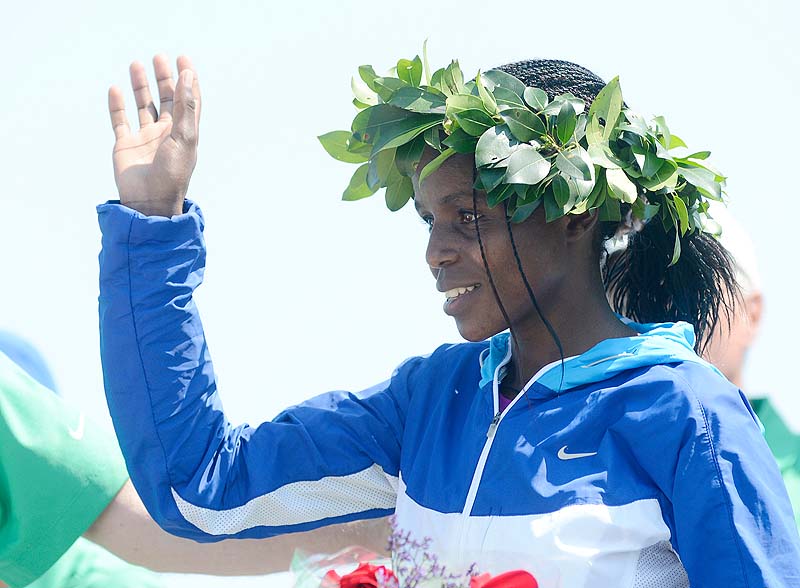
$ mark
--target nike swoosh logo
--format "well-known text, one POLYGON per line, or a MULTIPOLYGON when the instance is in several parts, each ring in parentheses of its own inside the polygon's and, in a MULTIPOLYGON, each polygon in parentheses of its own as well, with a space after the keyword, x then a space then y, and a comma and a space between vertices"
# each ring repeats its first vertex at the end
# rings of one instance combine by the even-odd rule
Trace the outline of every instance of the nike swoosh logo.
POLYGON ((72 428, 68 427, 68 432, 71 437, 79 442, 83 438, 85 429, 85 423, 84 416, 83 412, 80 412, 77 428, 73 430, 72 428))
POLYGON ((565 444, 558 452, 558 458, 562 460, 569 460, 583 458, 592 456, 597 455, 597 452, 585 453, 567 453, 567 447, 565 444))

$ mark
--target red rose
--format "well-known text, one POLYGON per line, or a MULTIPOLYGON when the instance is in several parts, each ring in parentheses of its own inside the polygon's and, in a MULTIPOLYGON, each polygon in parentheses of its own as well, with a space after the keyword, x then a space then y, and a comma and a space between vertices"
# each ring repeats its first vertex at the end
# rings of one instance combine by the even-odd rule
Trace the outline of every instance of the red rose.
POLYGON ((356 570, 339 578, 335 571, 329 571, 323 579, 322 588, 329 588, 336 585, 340 588, 379 588, 378 575, 382 578, 381 586, 387 585, 389 580, 396 580, 395 574, 384 566, 375 566, 368 563, 362 563, 356 570))
POLYGON ((470 588, 538 588, 538 583, 532 574, 522 570, 514 570, 492 577, 487 573, 472 577, 470 581, 470 588))

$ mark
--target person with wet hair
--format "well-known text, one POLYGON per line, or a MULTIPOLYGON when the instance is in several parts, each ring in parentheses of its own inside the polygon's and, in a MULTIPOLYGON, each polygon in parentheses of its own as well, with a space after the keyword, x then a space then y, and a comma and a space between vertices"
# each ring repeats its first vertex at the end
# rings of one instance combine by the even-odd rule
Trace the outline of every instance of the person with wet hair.
MULTIPOLYGON (((597 127, 597 117, 576 122, 577 111, 597 100, 613 111, 602 80, 584 68, 563 61, 535 60, 512 64, 465 85, 453 67, 433 73, 430 89, 414 87, 414 62, 387 83, 363 76, 384 95, 357 115, 345 160, 363 162, 357 149, 392 150, 400 175, 369 183, 368 163, 356 173, 346 196, 362 198, 384 183, 388 207, 399 208, 410 198, 430 232, 425 260, 465 343, 443 346, 402 363, 388 381, 362 392, 289 408, 269 423, 237 426, 226 420, 193 292, 201 283, 205 263, 204 218, 197 204, 185 198, 196 159, 201 94, 196 74, 186 58, 179 59, 177 84, 163 56, 154 61, 162 109, 155 109, 143 68, 136 63, 131 70, 140 125, 137 133, 129 128, 120 89, 110 89, 109 108, 116 139, 113 162, 120 199, 97 207, 104 242, 100 260, 100 323, 105 383, 109 407, 133 482, 155 520, 168 531, 200 541, 271 536, 394 513, 399 530, 426 539, 450 572, 462 572, 472 565, 493 574, 521 567, 535 575, 541 587, 787 586, 800 579, 800 544, 777 468, 745 398, 698 354, 717 322, 726 316, 728 293, 736 286, 729 258, 715 240, 694 227, 704 207, 698 192, 679 183, 666 196, 653 189, 652 198, 670 198, 674 229, 652 208, 612 164, 603 174, 627 202, 590 207, 583 181, 599 172, 574 159, 577 147, 559 165, 580 181, 557 180, 532 152, 547 145, 518 147, 530 166, 506 173, 528 179, 532 189, 489 185, 504 174, 466 132, 457 137, 454 120, 465 129, 491 130, 498 105, 489 92, 523 108, 521 92, 486 90, 480 79, 525 89, 526 101, 546 114, 547 101, 557 104, 559 135, 564 144, 581 132, 596 138, 615 131, 620 109, 597 127), (391 112, 389 123, 420 114, 426 129, 381 137, 388 127, 370 123, 372 112, 391 112), (436 104, 464 89, 464 104, 485 104, 490 114, 458 109, 452 118, 436 104), (627 233, 628 249, 610 263, 604 242, 627 233), (392 85, 402 91, 403 106, 391 109, 392 85), (552 192, 537 193, 536 182, 553 180, 552 192), (685 188, 691 209, 676 193, 685 188)), ((493 148, 517 148, 505 130, 498 130, 493 148)), ((696 169, 681 172, 703 184, 696 169)), ((641 153, 641 177, 650 164, 641 153)), ((667 187, 668 176, 648 184, 667 187)), ((633 121, 624 128, 646 134, 633 121)), ((604 163, 619 154, 598 153, 604 163)), ((518 121, 538 124, 523 112, 518 121)))

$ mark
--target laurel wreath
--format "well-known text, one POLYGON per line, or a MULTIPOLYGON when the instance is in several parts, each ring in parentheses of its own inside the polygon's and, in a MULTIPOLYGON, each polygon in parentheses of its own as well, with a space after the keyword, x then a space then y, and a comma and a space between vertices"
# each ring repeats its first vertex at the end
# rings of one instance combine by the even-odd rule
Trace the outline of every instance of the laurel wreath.
POLYGON ((542 205, 548 222, 565 215, 597 210, 601 221, 622 221, 623 204, 630 205, 630 217, 642 223, 661 221, 666 231, 676 233, 672 264, 680 257, 680 237, 698 230, 717 233, 718 228, 708 214, 709 200, 722 200, 725 178, 706 163, 710 151, 689 152, 684 142, 670 131, 663 116, 648 121, 625 105, 617 76, 599 92, 587 112, 584 101, 568 93, 550 99, 542 89, 527 86, 515 77, 497 69, 479 72, 472 81, 465 81, 457 60, 431 74, 424 45, 423 58, 401 59, 389 74, 380 77, 370 65, 361 66, 351 84, 358 112, 349 131, 334 131, 318 137, 326 151, 335 159, 359 165, 343 194, 343 200, 360 200, 384 188, 387 208, 397 211, 415 196, 412 180, 427 145, 439 154, 418 173, 420 184, 455 153, 473 154, 476 173, 475 189, 483 191, 491 208, 504 202, 511 222, 522 222, 542 205))

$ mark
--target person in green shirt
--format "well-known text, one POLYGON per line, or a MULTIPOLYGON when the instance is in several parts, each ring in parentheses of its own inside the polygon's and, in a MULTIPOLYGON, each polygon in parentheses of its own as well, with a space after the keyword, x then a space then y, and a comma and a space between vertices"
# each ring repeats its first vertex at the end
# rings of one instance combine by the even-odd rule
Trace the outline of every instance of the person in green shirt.
POLYGON ((213 544, 201 544, 167 534, 151 520, 129 480, 115 437, 90 421, 80 410, 67 404, 43 383, 55 389, 52 377, 35 349, 0 332, 0 587, 63 588, 127 587, 152 588, 163 586, 157 575, 139 566, 165 572, 189 572, 222 575, 252 575, 287 570, 296 547, 309 552, 330 552, 358 543, 381 548, 387 534, 384 523, 349 525, 265 540, 225 541, 213 544), (9 358, 9 354, 26 366, 29 372, 9 358))
MULTIPOLYGON (((713 215, 722 225, 721 242, 731 255, 734 261, 742 298, 737 304, 729 325, 721 320, 705 352, 705 358, 718 367, 731 382, 748 393, 742 377, 748 351, 757 336, 763 309, 763 296, 755 249, 750 238, 741 226, 724 207, 714 208, 713 215)), ((764 426, 765 438, 777 461, 791 500, 797 524, 800 529, 800 419, 790 420, 789 415, 781 415, 769 397, 748 394, 753 408, 764 426)))
POLYGON ((65 404, 53 392, 55 384, 43 360, 33 347, 7 333, 0 334, 0 366, 0 511, 0 579, 12 587, 29 585, 36 588, 73 586, 90 587, 108 586, 111 579, 116 586, 158 587, 162 585, 154 573, 126 563, 85 540, 76 541, 102 513, 128 479, 124 464, 112 438, 87 421, 80 411, 65 404), (20 364, 12 362, 9 354, 20 364))

